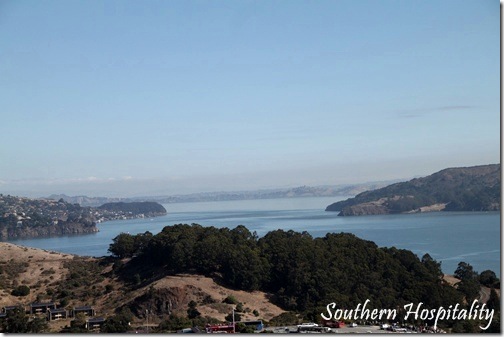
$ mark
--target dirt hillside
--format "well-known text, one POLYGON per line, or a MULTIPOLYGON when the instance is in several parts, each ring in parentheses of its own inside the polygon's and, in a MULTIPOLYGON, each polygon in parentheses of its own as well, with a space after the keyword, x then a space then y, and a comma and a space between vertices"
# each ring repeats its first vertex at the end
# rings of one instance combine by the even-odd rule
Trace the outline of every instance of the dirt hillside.
MULTIPOLYGON (((95 308, 97 316, 112 316, 118 308, 127 307, 137 316, 136 320, 139 324, 145 320, 145 310, 150 310, 149 323, 158 323, 172 314, 186 316, 189 302, 196 301, 198 310, 202 316, 208 316, 223 321, 235 306, 222 302, 230 295, 243 305, 242 320, 259 318, 269 320, 285 311, 269 302, 267 294, 258 291, 250 292, 227 289, 216 283, 211 278, 198 275, 185 275, 167 276, 136 289, 126 284, 114 275, 112 262, 14 245, 9 243, 0 242, 0 307, 20 304, 26 306, 35 301, 53 302, 70 310, 75 306, 91 305, 95 308), (30 288, 30 295, 18 297, 11 295, 12 290, 24 284, 30 288)), ((51 323, 55 331, 65 325, 63 321, 51 323)))
POLYGON ((65 278, 68 271, 63 265, 64 261, 69 261, 73 259, 72 255, 19 246, 10 243, 0 242, 0 306, 13 305, 20 303, 29 303, 35 301, 38 293, 45 293, 48 285, 49 284, 58 282, 65 278), (25 297, 15 297, 10 294, 12 289, 20 285, 25 285, 29 286, 31 290, 29 295, 25 297))

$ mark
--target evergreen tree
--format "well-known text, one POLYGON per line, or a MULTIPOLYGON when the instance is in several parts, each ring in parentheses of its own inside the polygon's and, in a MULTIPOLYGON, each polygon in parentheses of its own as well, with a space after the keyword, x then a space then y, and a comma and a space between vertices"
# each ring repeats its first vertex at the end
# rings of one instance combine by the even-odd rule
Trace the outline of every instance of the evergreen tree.
POLYGON ((4 331, 7 333, 25 333, 29 332, 28 323, 28 316, 26 316, 25 312, 22 307, 12 310, 8 311, 5 322, 5 326, 4 331))

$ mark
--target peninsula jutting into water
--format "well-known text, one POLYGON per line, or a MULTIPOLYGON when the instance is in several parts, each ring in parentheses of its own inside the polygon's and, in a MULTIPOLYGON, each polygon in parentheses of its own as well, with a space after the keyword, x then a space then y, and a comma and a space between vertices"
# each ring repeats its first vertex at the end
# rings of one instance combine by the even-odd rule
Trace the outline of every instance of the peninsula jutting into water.
POLYGON ((0 195, 0 240, 6 240, 18 238, 26 238, 50 236, 59 236, 73 234, 86 234, 98 232, 96 223, 120 219, 126 219, 150 217, 165 215, 166 211, 163 206, 154 202, 116 203, 107 203, 97 208, 83 207, 77 204, 72 204, 60 199, 58 201, 50 199, 34 199, 10 196, 0 195))
POLYGON ((500 211, 501 189, 501 164, 456 168, 449 168, 426 177, 413 179, 407 182, 396 183, 379 189, 363 192, 352 198, 334 203, 327 207, 325 211, 337 211, 342 216, 388 214, 413 213, 439 211, 500 211))

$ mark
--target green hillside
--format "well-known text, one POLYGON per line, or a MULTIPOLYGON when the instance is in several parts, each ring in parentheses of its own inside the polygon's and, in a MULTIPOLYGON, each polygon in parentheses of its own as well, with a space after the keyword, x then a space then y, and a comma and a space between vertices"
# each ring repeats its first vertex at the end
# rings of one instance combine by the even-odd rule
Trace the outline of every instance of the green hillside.
POLYGON ((134 215, 143 214, 150 216, 162 215, 166 214, 166 209, 161 205, 155 202, 112 202, 101 205, 98 209, 103 210, 115 212, 119 212, 130 213, 134 215))
POLYGON ((437 210, 442 211, 489 211, 500 210, 501 182, 501 164, 479 166, 458 168, 449 168, 422 178, 416 178, 406 182, 397 183, 376 190, 363 192, 352 198, 329 205, 325 211, 339 211, 341 216, 350 215, 365 215, 406 213, 421 212, 437 210))

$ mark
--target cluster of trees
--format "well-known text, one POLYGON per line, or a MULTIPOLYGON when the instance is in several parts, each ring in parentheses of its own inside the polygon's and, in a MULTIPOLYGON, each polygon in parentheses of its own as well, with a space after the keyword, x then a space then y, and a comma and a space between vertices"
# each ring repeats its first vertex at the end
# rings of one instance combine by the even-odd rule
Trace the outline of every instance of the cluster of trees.
POLYGON ((30 291, 30 289, 28 286, 24 285, 19 285, 21 286, 18 286, 12 290, 11 295, 20 297, 29 295, 30 291))
POLYGON ((112 253, 115 256, 121 258, 133 257, 143 251, 147 244, 153 237, 152 232, 147 231, 142 234, 133 235, 126 233, 121 233, 113 239, 113 243, 109 247, 108 251, 112 253))
MULTIPOLYGON (((474 287, 461 276, 468 268, 460 268, 461 286, 457 289, 443 282, 440 263, 434 260, 427 254, 420 259, 411 251, 393 248, 379 248, 372 242, 360 239, 352 234, 342 233, 332 233, 320 238, 314 238, 306 232, 275 230, 260 238, 242 225, 232 229, 180 224, 166 227, 157 235, 147 233, 136 235, 122 234, 115 238, 109 249, 111 253, 119 257, 135 256, 123 269, 122 277, 131 278, 133 269, 144 280, 164 274, 191 272, 219 278, 221 282, 230 287, 246 290, 261 290, 275 294, 273 301, 285 309, 304 313, 306 318, 317 319, 328 303, 335 302, 342 308, 352 308, 369 298, 375 308, 403 308, 404 304, 422 302, 428 308, 446 307, 474 297, 474 287)), ((488 270, 475 277, 471 276, 477 283, 500 285, 497 277, 488 270)))
MULTIPOLYGON (((479 274, 475 271, 471 265, 465 262, 460 262, 454 273, 454 276, 461 280, 456 287, 464 296, 465 300, 470 303, 479 298, 482 286, 490 288, 490 293, 486 303, 487 308, 490 310, 494 310, 494 317, 490 326, 485 332, 492 333, 496 333, 500 332, 500 298, 495 289, 500 289, 500 281, 494 272, 489 270, 486 270, 479 274)), ((456 322, 453 327, 453 332, 481 332, 476 321, 468 322, 456 322)))
POLYGON ((42 317, 36 317, 32 319, 26 314, 24 308, 20 307, 13 310, 9 310, 5 319, 0 320, 0 332, 7 333, 40 333, 46 331, 48 327, 46 319, 42 317))
POLYGON ((414 179, 410 181, 393 184, 386 187, 361 193, 355 197, 329 205, 325 210, 330 211, 341 211, 346 207, 377 200, 384 198, 391 198, 395 196, 403 196, 397 200, 389 200, 386 205, 390 213, 399 213, 438 203, 447 203, 445 211, 480 211, 499 210, 501 185, 500 176, 500 164, 466 168, 456 168, 446 169, 426 177, 414 179))
POLYGON ((208 324, 217 324, 221 322, 213 318, 207 317, 203 317, 199 316, 195 318, 191 319, 187 317, 180 316, 174 315, 170 315, 167 319, 163 320, 152 332, 159 333, 172 333, 183 329, 189 327, 199 326, 200 327, 204 327, 208 324))
POLYGON ((101 205, 98 209, 103 210, 114 212, 130 213, 134 215, 141 214, 151 214, 155 215, 162 214, 166 214, 166 210, 161 204, 154 202, 114 202, 101 205))

